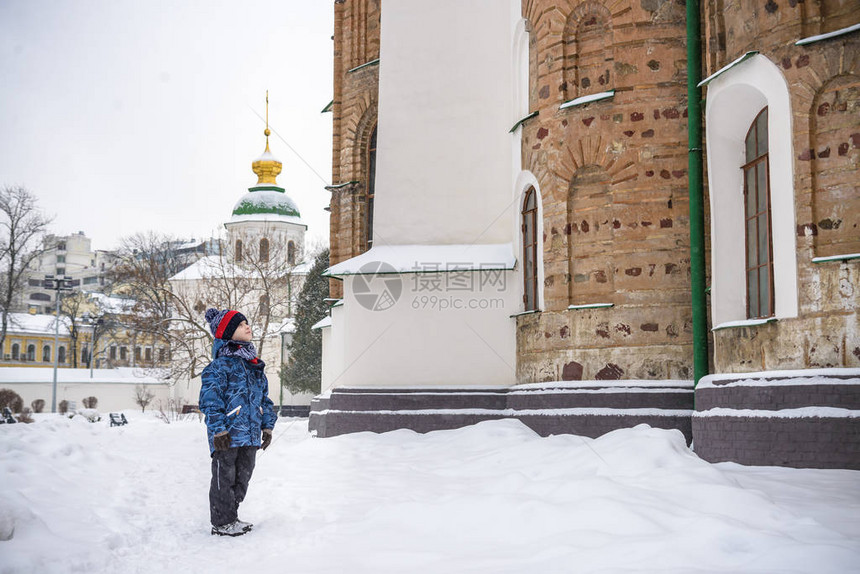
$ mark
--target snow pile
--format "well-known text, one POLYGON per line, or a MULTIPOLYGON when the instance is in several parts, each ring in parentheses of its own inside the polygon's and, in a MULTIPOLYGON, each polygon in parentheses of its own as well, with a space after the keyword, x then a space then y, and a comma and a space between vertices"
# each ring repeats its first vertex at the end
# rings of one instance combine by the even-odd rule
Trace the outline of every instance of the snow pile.
POLYGON ((119 428, 51 415, 37 415, 37 424, 0 426, 0 540, 0 572, 6 574, 29 572, 210 572, 279 571, 324 573, 555 572, 857 572, 860 555, 860 472, 756 467, 701 462, 686 446, 680 432, 640 427, 612 432, 596 440, 569 435, 541 438, 516 420, 490 421, 468 428, 420 435, 406 430, 378 435, 367 433, 324 439, 309 438, 305 420, 280 420, 272 447, 261 454, 240 517, 256 523, 255 531, 234 540, 210 536, 208 525, 209 462, 203 424, 195 419, 166 425, 147 415, 125 412, 131 424, 119 428))

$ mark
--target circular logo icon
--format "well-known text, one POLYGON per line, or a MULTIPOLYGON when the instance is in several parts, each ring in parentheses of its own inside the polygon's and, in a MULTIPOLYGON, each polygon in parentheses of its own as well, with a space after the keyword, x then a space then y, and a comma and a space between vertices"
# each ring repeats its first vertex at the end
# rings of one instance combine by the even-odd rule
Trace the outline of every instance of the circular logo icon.
POLYGON ((371 311, 384 311, 394 306, 401 296, 403 287, 399 274, 390 264, 375 261, 366 263, 359 269, 359 273, 354 277, 353 288, 354 297, 361 306, 371 311))

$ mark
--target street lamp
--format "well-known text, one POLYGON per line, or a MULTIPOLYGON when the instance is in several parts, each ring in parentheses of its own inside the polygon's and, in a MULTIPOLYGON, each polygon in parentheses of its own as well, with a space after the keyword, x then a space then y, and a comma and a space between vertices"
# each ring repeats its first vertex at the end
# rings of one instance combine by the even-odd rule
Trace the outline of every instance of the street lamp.
POLYGON ((56 296, 55 331, 54 362, 51 413, 56 413, 57 369, 58 371, 60 309, 62 296, 63 291, 72 291, 72 281, 70 277, 64 275, 55 277, 54 275, 47 274, 43 282, 43 288, 47 290, 56 290, 56 296))
POLYGON ((100 331, 103 327, 105 323, 103 316, 93 316, 88 312, 84 312, 81 318, 83 324, 92 327, 91 340, 91 346, 88 353, 88 359, 90 370, 90 378, 93 379, 93 358, 96 351, 98 341, 100 337, 100 331))

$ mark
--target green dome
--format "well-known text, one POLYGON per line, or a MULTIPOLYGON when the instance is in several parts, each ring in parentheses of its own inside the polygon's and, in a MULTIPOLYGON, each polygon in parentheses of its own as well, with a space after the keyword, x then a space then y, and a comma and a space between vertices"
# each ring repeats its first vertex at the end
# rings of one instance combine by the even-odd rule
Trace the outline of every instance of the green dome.
POLYGON ((249 192, 240 198, 233 208, 231 221, 240 218, 244 220, 255 219, 259 216, 268 219, 273 216, 294 219, 300 218, 300 213, 294 201, 285 193, 283 188, 275 186, 258 186, 249 188, 249 192))

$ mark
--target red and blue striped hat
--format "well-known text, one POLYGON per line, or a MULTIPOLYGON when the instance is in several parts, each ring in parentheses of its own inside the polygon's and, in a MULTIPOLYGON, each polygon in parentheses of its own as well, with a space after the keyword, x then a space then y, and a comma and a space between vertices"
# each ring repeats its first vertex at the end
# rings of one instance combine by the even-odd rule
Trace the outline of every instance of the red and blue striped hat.
POLYGON ((209 308, 205 314, 205 319, 209 324, 210 330, 216 339, 231 340, 236 329, 243 321, 247 321, 246 317, 238 311, 232 310, 220 310, 213 308, 209 308))

